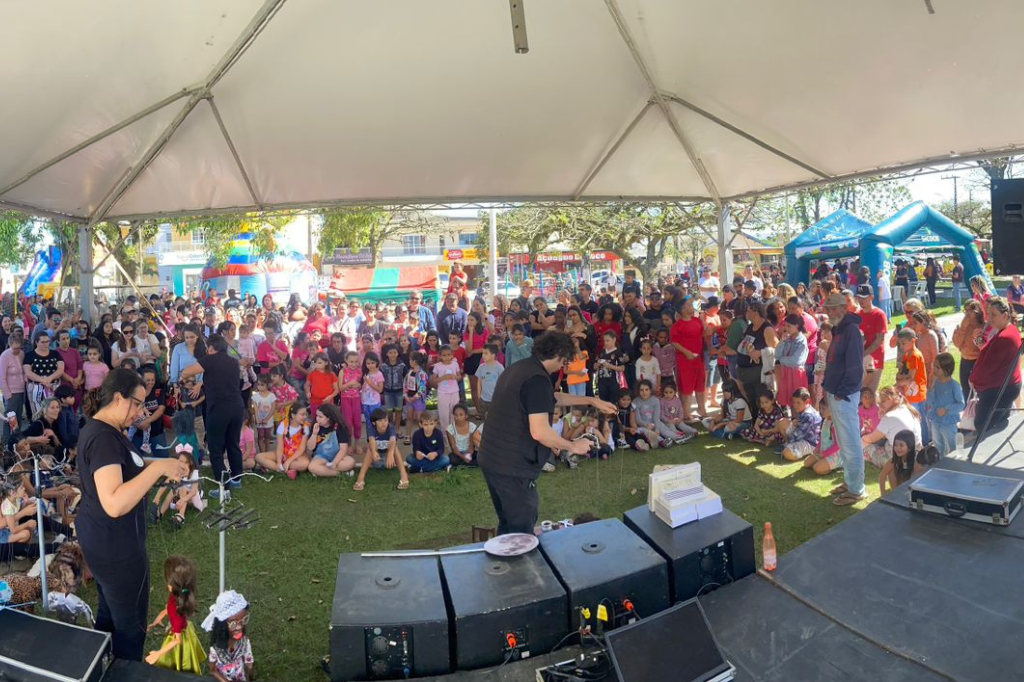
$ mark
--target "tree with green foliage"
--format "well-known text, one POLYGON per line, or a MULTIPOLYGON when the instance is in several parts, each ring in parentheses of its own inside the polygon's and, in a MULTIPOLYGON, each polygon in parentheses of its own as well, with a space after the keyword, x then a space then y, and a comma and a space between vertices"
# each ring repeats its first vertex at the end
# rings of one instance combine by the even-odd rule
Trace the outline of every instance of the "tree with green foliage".
POLYGON ((443 223, 433 215, 422 211, 394 210, 379 208, 341 207, 320 210, 321 224, 318 230, 318 252, 325 257, 330 256, 339 248, 347 248, 355 251, 365 248, 370 251, 373 268, 379 264, 384 244, 388 241, 404 235, 427 235, 440 233, 443 223))
MULTIPOLYGON (((279 251, 277 242, 278 234, 298 213, 286 210, 286 212, 254 213, 239 215, 209 216, 198 216, 181 219, 173 224, 175 230, 180 234, 187 234, 197 229, 203 229, 205 233, 204 251, 211 262, 221 266, 227 263, 237 236, 246 233, 253 234, 252 247, 257 254, 273 254, 279 251)), ((154 235, 158 225, 153 223, 154 235)))
POLYGON ((31 261, 41 240, 42 234, 42 226, 41 222, 23 214, 11 211, 0 211, 0 265, 9 266, 19 266, 31 261))

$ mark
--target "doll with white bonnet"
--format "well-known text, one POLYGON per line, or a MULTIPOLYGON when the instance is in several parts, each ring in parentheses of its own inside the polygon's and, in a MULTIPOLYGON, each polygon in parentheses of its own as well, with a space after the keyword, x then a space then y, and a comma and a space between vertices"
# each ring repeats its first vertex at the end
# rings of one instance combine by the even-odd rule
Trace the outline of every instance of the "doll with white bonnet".
POLYGON ((233 589, 220 593, 215 603, 210 608, 210 613, 202 624, 203 629, 211 633, 211 644, 209 652, 209 662, 211 675, 219 682, 250 682, 253 678, 254 661, 250 641, 246 634, 246 628, 249 618, 249 605, 243 596, 233 589))

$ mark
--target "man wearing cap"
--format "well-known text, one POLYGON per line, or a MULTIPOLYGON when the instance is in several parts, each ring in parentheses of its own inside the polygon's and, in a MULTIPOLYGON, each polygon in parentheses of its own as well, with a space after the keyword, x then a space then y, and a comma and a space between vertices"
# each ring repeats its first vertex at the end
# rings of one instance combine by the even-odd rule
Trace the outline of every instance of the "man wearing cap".
POLYGON ((864 374, 864 341, 860 328, 861 318, 847 310, 847 300, 841 293, 833 293, 824 301, 824 309, 833 327, 833 339, 829 348, 823 386, 831 413, 844 471, 844 482, 831 491, 836 495, 832 503, 838 506, 849 506, 867 498, 864 482, 864 458, 859 427, 858 402, 864 374))
POLYGON ((870 356, 873 360, 865 362, 864 387, 870 388, 873 392, 877 392, 884 366, 885 349, 884 344, 886 334, 888 327, 888 320, 884 312, 879 308, 873 305, 873 287, 869 284, 861 284, 857 286, 856 299, 860 306, 861 330, 864 337, 864 356, 870 356))
POLYGON ((652 329, 657 329, 662 327, 661 315, 663 307, 662 296, 660 291, 654 289, 649 296, 647 305, 642 314, 644 319, 652 329))

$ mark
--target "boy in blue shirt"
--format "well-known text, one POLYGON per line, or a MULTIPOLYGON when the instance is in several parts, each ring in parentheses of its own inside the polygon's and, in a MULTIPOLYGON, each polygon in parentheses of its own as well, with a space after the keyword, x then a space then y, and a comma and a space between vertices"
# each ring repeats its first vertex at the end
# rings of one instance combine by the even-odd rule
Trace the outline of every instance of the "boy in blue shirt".
POLYGON ((927 420, 932 441, 939 451, 941 457, 945 457, 955 449, 957 426, 965 406, 961 387, 952 377, 955 367, 955 360, 950 353, 941 353, 936 358, 933 369, 934 381, 929 390, 925 417, 927 420))
POLYGON ((420 428, 413 434, 412 443, 412 452, 406 459, 407 470, 411 473, 429 473, 449 468, 450 463, 449 457, 444 453, 444 436, 437 428, 438 419, 432 412, 423 412, 419 419, 420 428))
POLYGON ((496 359, 499 349, 497 345, 489 343, 484 346, 482 354, 482 360, 475 374, 479 381, 483 413, 479 417, 484 420, 489 409, 489 405, 492 400, 496 384, 504 368, 496 359))

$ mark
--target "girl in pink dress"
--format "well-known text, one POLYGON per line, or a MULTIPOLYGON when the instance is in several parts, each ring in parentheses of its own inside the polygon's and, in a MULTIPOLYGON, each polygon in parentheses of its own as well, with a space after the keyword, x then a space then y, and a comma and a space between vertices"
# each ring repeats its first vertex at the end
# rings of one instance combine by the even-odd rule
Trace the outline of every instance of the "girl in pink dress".
POLYGON ((808 354, 808 346, 804 331, 805 325, 802 315, 790 315, 785 318, 785 331, 782 340, 776 350, 776 364, 775 369, 778 388, 777 396, 779 404, 785 407, 790 407, 793 393, 800 388, 808 389, 808 381, 806 371, 806 365, 808 354))

